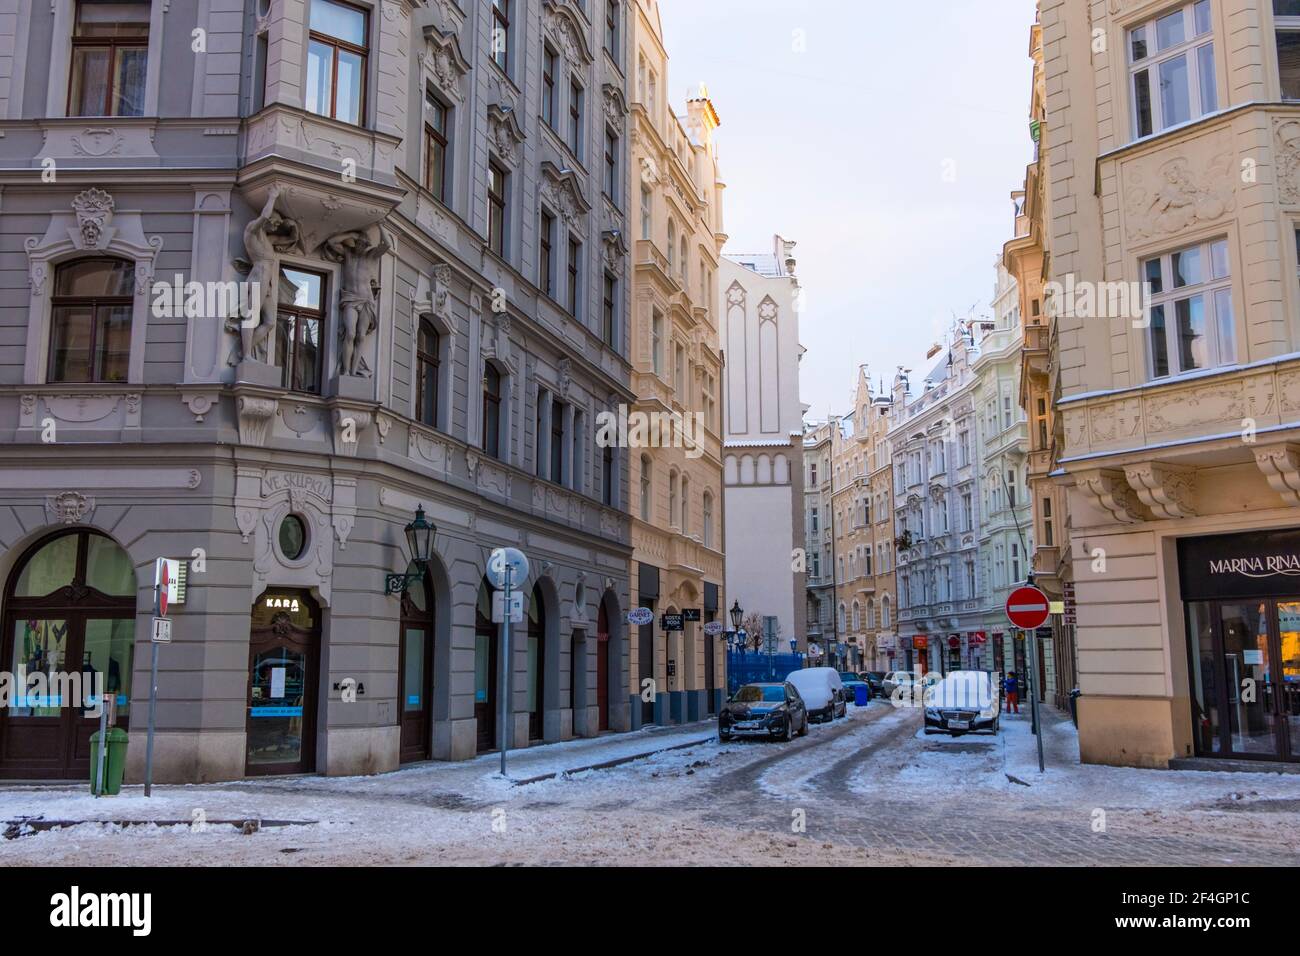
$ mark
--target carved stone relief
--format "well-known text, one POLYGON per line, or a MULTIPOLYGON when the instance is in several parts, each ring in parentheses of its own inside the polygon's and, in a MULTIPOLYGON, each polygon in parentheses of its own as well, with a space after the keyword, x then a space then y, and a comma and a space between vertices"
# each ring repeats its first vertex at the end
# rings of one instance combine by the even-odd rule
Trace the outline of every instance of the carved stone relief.
POLYGON ((1161 161, 1155 158, 1135 161, 1131 171, 1125 170, 1126 189, 1124 195, 1127 235, 1132 242, 1178 234, 1195 226, 1215 222, 1235 209, 1237 179, 1233 170, 1234 156, 1226 134, 1214 141, 1210 158, 1200 161, 1181 156, 1161 161))

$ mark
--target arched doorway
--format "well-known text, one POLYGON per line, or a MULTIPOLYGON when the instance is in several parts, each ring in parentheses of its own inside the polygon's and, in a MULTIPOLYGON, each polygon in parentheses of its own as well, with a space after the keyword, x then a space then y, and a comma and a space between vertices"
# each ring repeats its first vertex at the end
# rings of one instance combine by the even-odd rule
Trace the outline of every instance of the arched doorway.
POLYGON ((430 758, 432 742, 433 688, 435 637, 435 599, 428 571, 402 593, 401 602, 399 664, 400 738, 400 763, 430 758))
POLYGON ((0 713, 0 776, 9 778, 86 779, 89 773, 90 735, 97 730, 97 680, 105 693, 115 695, 119 727, 129 729, 137 585, 132 560, 116 542, 99 532, 79 529, 58 532, 37 542, 18 559, 5 588, 3 632, 0 636, 0 665, 15 679, 25 674, 23 686, 15 688, 13 704, 0 713))
POLYGON ((477 731, 477 750, 482 753, 496 748, 497 676, 498 672, 497 629, 491 620, 492 602, 492 590, 485 579, 480 586, 475 614, 475 684, 474 709, 477 731))
POLYGON ((543 738, 544 726, 543 712, 544 708, 546 647, 546 614, 540 585, 535 585, 529 602, 526 643, 527 665, 527 699, 526 704, 529 716, 529 740, 539 740, 543 738))
POLYGON ((249 690, 246 727, 247 735, 246 771, 247 776, 312 772, 315 768, 316 742, 315 736, 321 619, 319 607, 307 591, 277 588, 266 591, 252 607, 249 643, 249 690))

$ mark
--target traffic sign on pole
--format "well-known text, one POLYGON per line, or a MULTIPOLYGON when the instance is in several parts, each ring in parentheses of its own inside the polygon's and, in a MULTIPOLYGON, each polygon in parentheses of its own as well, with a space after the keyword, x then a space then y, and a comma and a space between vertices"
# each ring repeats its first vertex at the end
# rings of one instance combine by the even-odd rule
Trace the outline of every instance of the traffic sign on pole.
POLYGON ((1027 630, 1033 630, 1045 624, 1049 617, 1050 603, 1046 595, 1038 587, 1027 586, 1015 589, 1006 600, 1006 611, 1008 619, 1013 626, 1027 630))

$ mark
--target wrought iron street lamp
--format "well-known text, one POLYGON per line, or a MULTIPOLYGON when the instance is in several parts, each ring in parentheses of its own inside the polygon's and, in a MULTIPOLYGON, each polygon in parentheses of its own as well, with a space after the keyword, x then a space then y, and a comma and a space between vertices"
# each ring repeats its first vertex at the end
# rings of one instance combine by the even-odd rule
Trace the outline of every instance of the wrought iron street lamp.
POLYGON ((385 580, 385 595, 403 593, 413 584, 423 580, 431 554, 432 542, 436 529, 426 518, 422 504, 417 506, 415 519, 405 527, 404 531, 414 571, 405 573, 387 574, 385 580))
POLYGON ((733 629, 739 632, 744 613, 737 600, 733 601, 733 605, 729 612, 733 625, 733 629))

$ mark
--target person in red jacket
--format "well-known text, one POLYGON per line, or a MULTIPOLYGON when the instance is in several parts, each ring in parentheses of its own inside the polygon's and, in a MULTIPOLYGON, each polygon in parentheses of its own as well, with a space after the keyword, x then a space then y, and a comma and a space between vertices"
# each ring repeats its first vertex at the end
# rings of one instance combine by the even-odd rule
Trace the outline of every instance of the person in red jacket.
POLYGON ((1004 690, 1006 698, 1006 709, 1008 713, 1019 713, 1018 706, 1018 681, 1016 673, 1013 671, 1008 673, 1007 677, 1003 681, 1004 690))

